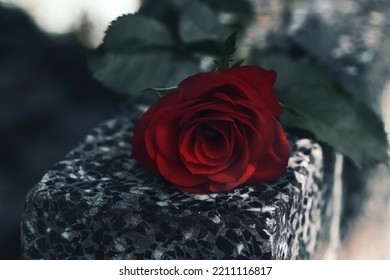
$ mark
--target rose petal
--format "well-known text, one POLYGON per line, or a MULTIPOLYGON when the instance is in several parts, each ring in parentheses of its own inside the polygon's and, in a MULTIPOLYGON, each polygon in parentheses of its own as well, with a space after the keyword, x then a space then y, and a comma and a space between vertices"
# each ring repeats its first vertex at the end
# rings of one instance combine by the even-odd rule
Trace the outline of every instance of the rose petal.
MULTIPOLYGON (((240 181, 243 176, 245 176, 246 171, 249 165, 249 156, 250 152, 245 144, 246 140, 240 145, 236 145, 236 146, 233 152, 233 156, 230 158, 228 163, 226 163, 226 168, 220 172, 209 176, 210 180, 222 183, 229 183, 236 182, 240 181)), ((253 173, 254 169, 252 172, 253 173)))
POLYGON ((159 150, 163 151, 164 155, 169 158, 176 161, 180 160, 178 145, 180 129, 179 125, 181 118, 185 112, 181 112, 185 110, 191 111, 197 109, 192 106, 194 102, 177 103, 180 99, 179 94, 173 92, 175 102, 173 102, 168 105, 163 103, 158 102, 152 107, 156 107, 160 108, 153 111, 154 115, 148 119, 147 128, 145 131, 145 144, 147 152, 152 159, 156 159, 156 155, 159 150))
MULTIPOLYGON (((207 107, 203 108, 193 115, 192 119, 188 119, 187 122, 190 125, 197 123, 206 123, 213 120, 220 121, 233 122, 237 120, 250 124, 253 122, 252 117, 250 112, 248 112, 248 108, 240 105, 234 106, 230 104, 222 104, 217 102, 213 102, 207 107)), ((248 107, 250 108, 254 107, 256 111, 261 109, 255 106, 248 107)))
POLYGON ((209 185, 209 190, 212 192, 221 192, 228 191, 246 182, 249 177, 251 177, 255 170, 255 167, 251 165, 248 165, 245 171, 240 179, 234 182, 228 183, 223 183, 212 181, 209 185))
POLYGON ((146 129, 148 128, 151 121, 158 112, 163 108, 170 107, 177 104, 180 100, 179 95, 175 94, 171 94, 164 97, 159 100, 155 105, 151 107, 145 112, 137 123, 134 129, 134 135, 132 139, 132 143, 133 147, 136 147, 140 145, 144 142, 144 137, 146 129))
POLYGON ((256 91, 260 98, 264 100, 264 102, 273 115, 273 116, 277 116, 281 114, 280 106, 278 100, 275 95, 272 88, 276 80, 277 75, 275 71, 268 71, 260 67, 252 66, 241 66, 239 67, 234 67, 224 70, 225 73, 232 75, 241 79, 249 85, 256 91))
POLYGON ((235 140, 230 138, 232 134, 231 129, 231 122, 219 121, 210 121, 200 128, 200 126, 197 130, 197 135, 201 144, 202 151, 208 158, 215 159, 223 159, 229 156, 231 151, 231 146, 235 144, 230 144, 230 140, 235 140), (208 133, 215 133, 215 136, 208 135, 208 133))
POLYGON ((180 155, 183 161, 188 162, 199 163, 199 161, 194 151, 196 134, 195 131, 197 127, 198 126, 193 126, 193 127, 187 130, 182 131, 179 142, 179 149, 180 155))
POLYGON ((290 149, 289 144, 282 127, 278 121, 274 119, 273 130, 270 134, 274 135, 272 144, 269 148, 267 152, 262 155, 259 159, 256 171, 247 182, 248 183, 268 182, 276 180, 286 171, 287 164, 288 162, 290 149))
POLYGON ((176 162, 180 162, 180 156, 178 151, 179 139, 179 134, 177 121, 173 121, 168 124, 157 125, 155 129, 155 139, 159 152, 163 154, 166 157, 176 162))
POLYGON ((239 78, 233 75, 222 72, 210 72, 206 73, 201 73, 188 77, 179 84, 179 91, 184 101, 192 100, 196 100, 204 98, 213 98, 213 95, 217 93, 225 93, 233 98, 252 100, 254 102, 259 102, 259 97, 256 90, 239 78))
MULTIPOLYGON (((193 160, 193 158, 187 156, 183 162, 189 171, 193 174, 200 174, 204 175, 213 174, 218 172, 226 168, 224 165, 225 160, 224 158, 220 159, 215 159, 211 158, 207 155, 202 147, 202 143, 206 141, 201 139, 202 132, 198 132, 200 133, 195 133, 195 141, 194 156, 198 160, 193 160), (192 160, 186 160, 190 158, 192 160)), ((186 148, 184 145, 180 147, 183 149, 183 155, 187 154, 186 148)), ((183 137, 183 143, 186 142, 188 143, 186 139, 188 137, 183 137)), ((201 130, 200 126, 199 126, 193 131, 201 130)))
POLYGON ((243 128, 246 132, 248 143, 248 149, 252 151, 251 155, 256 161, 263 153, 265 149, 269 149, 272 143, 273 136, 269 134, 273 131, 272 125, 274 118, 268 111, 264 112, 257 111, 259 112, 254 112, 253 119, 252 123, 244 123, 245 127, 243 128))
POLYGON ((205 175, 214 174, 219 172, 225 169, 226 167, 223 163, 216 165, 210 165, 198 164, 190 162, 184 162, 184 164, 188 170, 191 174, 196 175, 205 175))
POLYGON ((212 116, 211 121, 207 122, 207 118, 201 120, 205 123, 198 122, 194 124, 189 123, 192 127, 182 129, 182 134, 179 141, 180 143, 179 148, 181 157, 185 161, 198 164, 213 165, 218 165, 222 160, 230 155, 231 151, 231 147, 230 143, 233 133, 229 125, 232 120, 228 117, 229 122, 214 120, 212 116), (209 129, 213 129, 220 135, 220 139, 216 142, 212 139, 206 137, 203 130, 206 125, 209 129))
POLYGON ((161 174, 165 179, 178 186, 192 187, 198 185, 205 183, 208 181, 206 176, 194 175, 187 170, 183 164, 179 163, 173 162, 166 158, 162 154, 158 154, 156 159, 157 165, 161 174))
MULTIPOLYGON (((151 121, 154 117, 162 108, 173 106, 179 102, 178 95, 173 94, 160 99, 158 103, 160 106, 153 106, 148 109, 143 115, 136 125, 135 124, 134 133, 131 141, 133 147, 132 158, 136 159, 139 164, 150 172, 154 175, 159 175, 159 173, 155 160, 152 159, 147 151, 146 142, 150 145, 154 138, 150 134, 146 136, 146 130, 150 129, 149 125, 151 121)), ((155 149, 151 149, 153 155, 154 150, 155 149)))
POLYGON ((132 158, 136 159, 139 164, 153 175, 160 175, 160 173, 156 164, 156 162, 149 157, 147 155, 146 148, 144 144, 140 144, 134 149, 133 150, 132 154, 132 158))

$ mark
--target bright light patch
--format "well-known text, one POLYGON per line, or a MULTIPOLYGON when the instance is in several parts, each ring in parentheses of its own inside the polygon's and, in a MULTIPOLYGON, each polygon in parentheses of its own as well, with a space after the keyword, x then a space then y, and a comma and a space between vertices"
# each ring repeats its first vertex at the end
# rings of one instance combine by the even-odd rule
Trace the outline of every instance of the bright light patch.
POLYGON ((86 21, 91 24, 90 35, 89 41, 95 46, 101 42, 105 30, 110 22, 120 15, 136 12, 139 8, 141 0, 54 0, 4 0, 0 0, 1 3, 22 8, 33 18, 38 26, 45 31, 54 34, 63 34, 71 32, 78 29, 82 23, 86 21))

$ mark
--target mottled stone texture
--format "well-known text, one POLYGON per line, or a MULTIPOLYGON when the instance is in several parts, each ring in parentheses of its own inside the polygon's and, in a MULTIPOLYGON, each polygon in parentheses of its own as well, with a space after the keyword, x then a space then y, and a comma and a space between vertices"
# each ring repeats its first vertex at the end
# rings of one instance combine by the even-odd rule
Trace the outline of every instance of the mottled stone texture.
POLYGON ((277 45, 282 48, 287 49, 297 47, 320 62, 331 71, 337 81, 345 88, 363 99, 378 112, 381 112, 381 101, 383 88, 389 80, 390 72, 390 3, 386 0, 255 0, 248 0, 252 3, 256 15, 256 19, 246 33, 245 40, 246 44, 253 46, 277 45))
MULTIPOLYGON (((289 50, 293 49, 298 50, 313 58, 329 70, 333 77, 342 87, 362 100, 383 117, 386 129, 390 130, 390 1, 385 0, 249 0, 253 5, 256 17, 246 33, 244 42, 246 46, 277 46, 282 49, 289 50)), ((380 197, 388 190, 387 186, 377 188, 377 182, 372 183, 368 173, 374 168, 358 169, 345 157, 343 169, 343 201, 342 205, 343 216, 341 222, 341 236, 343 237, 349 229, 349 225, 354 226, 356 216, 360 215, 369 196, 380 197)), ((379 215, 373 215, 371 210, 366 210, 371 216, 380 216, 388 210, 388 202, 375 205, 379 215)))
POLYGON ((107 121, 92 131, 80 145, 68 154, 64 160, 56 164, 28 194, 22 219, 22 250, 25 259, 291 259, 312 257, 316 250, 327 246, 331 212, 332 163, 329 169, 323 167, 323 153, 320 146, 308 140, 290 137, 292 149, 288 172, 275 183, 243 186, 226 193, 199 195, 181 192, 159 178, 150 176, 130 158, 132 148, 130 144, 134 123, 141 114, 140 108, 130 108, 115 118, 107 121))

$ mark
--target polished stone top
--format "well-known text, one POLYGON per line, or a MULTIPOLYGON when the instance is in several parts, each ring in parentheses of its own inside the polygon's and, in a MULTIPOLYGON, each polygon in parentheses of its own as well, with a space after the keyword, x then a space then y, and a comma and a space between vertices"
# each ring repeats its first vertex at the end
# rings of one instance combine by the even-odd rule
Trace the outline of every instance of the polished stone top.
POLYGON ((141 107, 131 106, 92 130, 81 144, 69 153, 63 161, 58 162, 28 194, 22 219, 22 250, 25 259, 284 259, 307 258, 312 256, 322 239, 326 238, 323 227, 329 219, 324 203, 329 195, 330 184, 325 183, 322 148, 311 140, 289 137, 292 147, 288 170, 276 183, 241 186, 229 192, 203 195, 183 193, 160 178, 150 176, 130 157, 132 149, 130 142, 134 124, 143 112, 141 107))

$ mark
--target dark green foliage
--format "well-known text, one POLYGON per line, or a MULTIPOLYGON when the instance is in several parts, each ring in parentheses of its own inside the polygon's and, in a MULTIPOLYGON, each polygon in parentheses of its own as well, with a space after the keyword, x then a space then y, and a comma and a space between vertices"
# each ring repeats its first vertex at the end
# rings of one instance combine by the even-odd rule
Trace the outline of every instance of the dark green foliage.
POLYGON ((138 14, 120 17, 112 23, 106 34, 103 44, 90 55, 89 64, 94 76, 107 86, 127 95, 151 102, 156 100, 157 95, 166 95, 186 77, 202 71, 210 71, 212 66, 201 67, 202 59, 214 60, 220 70, 245 63, 276 70, 278 74, 276 89, 284 111, 280 119, 285 128, 303 136, 311 136, 329 145, 350 158, 359 166, 388 161, 387 149, 388 145, 382 122, 378 116, 365 104, 336 86, 331 78, 323 68, 304 57, 294 58, 285 52, 276 51, 259 54, 254 52, 247 60, 235 60, 233 55, 236 49, 237 32, 232 33, 232 26, 242 26, 246 20, 230 21, 225 19, 243 18, 244 13, 249 13, 247 1, 187 0, 150 0, 145 2, 138 14))
POLYGON ((323 68, 307 59, 301 58, 293 58, 283 52, 273 52, 275 53, 254 54, 250 63, 260 65, 265 68, 276 70, 278 74, 276 86, 278 96, 281 102, 287 106, 294 109, 295 113, 285 109, 281 117, 281 121, 286 129, 309 131, 320 141, 328 144, 351 159, 359 166, 366 166, 381 162, 388 162, 388 143, 383 124, 378 116, 364 103, 355 96, 344 91, 333 83, 331 77, 323 68))
POLYGON ((190 0, 184 1, 169 0, 167 1, 147 1, 138 14, 122 16, 114 21, 107 30, 103 43, 89 57, 89 65, 94 77, 107 86, 130 97, 139 97, 142 90, 151 87, 160 88, 176 86, 183 79, 198 72, 211 69, 201 69, 201 59, 206 56, 215 57, 220 56, 224 40, 232 31, 220 22, 216 12, 204 1, 194 1, 190 0))

